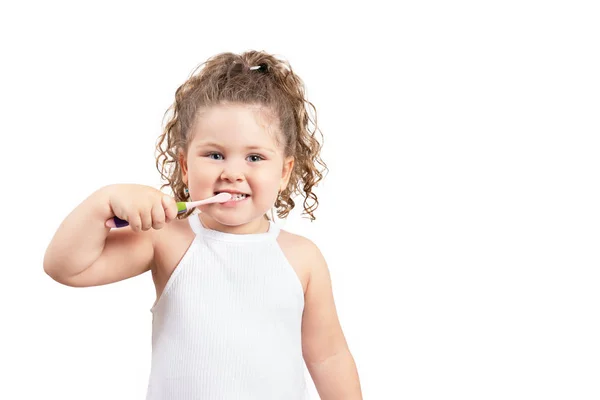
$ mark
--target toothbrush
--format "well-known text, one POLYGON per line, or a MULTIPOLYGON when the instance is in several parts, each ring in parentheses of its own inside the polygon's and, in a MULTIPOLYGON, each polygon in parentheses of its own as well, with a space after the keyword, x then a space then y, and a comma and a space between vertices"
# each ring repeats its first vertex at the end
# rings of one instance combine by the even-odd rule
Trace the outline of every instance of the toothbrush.
MULTIPOLYGON (((184 213, 191 209, 201 205, 213 203, 222 203, 227 201, 231 199, 232 195, 229 193, 222 192, 212 197, 202 200, 190 202, 177 202, 178 215, 184 213)), ((129 225, 128 221, 119 218, 115 216, 106 221, 105 226, 111 228, 119 228, 124 227, 129 225)))

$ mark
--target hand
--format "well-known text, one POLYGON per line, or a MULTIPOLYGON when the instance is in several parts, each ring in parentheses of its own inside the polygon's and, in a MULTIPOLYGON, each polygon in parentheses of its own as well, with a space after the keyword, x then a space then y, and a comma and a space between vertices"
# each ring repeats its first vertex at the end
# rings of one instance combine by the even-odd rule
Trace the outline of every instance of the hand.
MULTIPOLYGON (((175 199, 150 186, 134 184, 116 184, 106 187, 108 195, 109 206, 113 213, 118 218, 114 222, 120 223, 118 227, 129 225, 133 231, 137 232, 142 231, 146 231, 151 228, 156 229, 160 229, 176 218, 178 211, 175 199)), ((113 217, 106 222, 106 226, 110 228, 113 221, 113 217)))

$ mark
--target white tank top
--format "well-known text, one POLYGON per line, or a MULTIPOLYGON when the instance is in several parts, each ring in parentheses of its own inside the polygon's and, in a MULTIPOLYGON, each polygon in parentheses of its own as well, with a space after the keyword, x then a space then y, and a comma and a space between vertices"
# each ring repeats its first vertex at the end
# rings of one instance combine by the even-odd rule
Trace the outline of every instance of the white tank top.
POLYGON ((227 400, 231 399, 282 400, 308 399, 301 342, 301 322, 304 305, 303 289, 298 277, 276 241, 279 231, 278 226, 271 221, 268 232, 256 234, 231 234, 205 228, 195 213, 187 219, 196 236, 170 277, 162 293, 151 309, 153 315, 152 328, 152 358, 147 400, 227 400))

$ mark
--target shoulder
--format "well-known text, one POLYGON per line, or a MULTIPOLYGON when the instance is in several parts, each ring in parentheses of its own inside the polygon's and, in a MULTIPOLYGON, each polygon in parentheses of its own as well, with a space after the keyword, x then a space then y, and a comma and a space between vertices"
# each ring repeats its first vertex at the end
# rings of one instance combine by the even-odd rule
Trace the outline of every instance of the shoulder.
POLYGON ((172 243, 182 241, 180 240, 186 241, 193 238, 194 234, 187 219, 176 219, 165 225, 162 229, 156 230, 151 229, 154 248, 165 246, 169 247, 172 243))
POLYGON ((154 263, 155 268, 154 273, 161 271, 165 271, 169 274, 181 257, 187 250, 194 238, 194 234, 187 219, 177 219, 165 225, 162 229, 156 230, 151 229, 154 252, 154 263))
POLYGON ((320 250, 316 244, 311 240, 303 236, 289 232, 290 231, 281 230, 277 240, 281 246, 291 251, 297 257, 306 261, 310 261, 323 256, 320 251, 320 250))
POLYGON ((281 229, 277 240, 281 243, 285 244, 306 250, 315 245, 311 240, 303 236, 281 229))
POLYGON ((306 291, 311 275, 319 272, 319 270, 328 269, 324 257, 316 243, 306 237, 283 230, 281 230, 277 240, 283 252, 298 274, 305 290, 306 291))

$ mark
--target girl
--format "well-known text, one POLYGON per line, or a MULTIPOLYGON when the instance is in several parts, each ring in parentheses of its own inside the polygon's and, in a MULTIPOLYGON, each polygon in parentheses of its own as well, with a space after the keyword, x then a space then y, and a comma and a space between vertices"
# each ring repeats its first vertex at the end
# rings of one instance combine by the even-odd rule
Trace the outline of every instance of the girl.
POLYGON ((57 230, 44 256, 44 270, 55 280, 68 286, 83 287, 112 283, 151 271, 158 298, 152 307, 152 360, 147 399, 265 399, 290 400, 307 398, 303 370, 305 362, 321 399, 362 399, 356 367, 338 321, 327 264, 314 242, 278 228, 266 213, 274 207, 282 219, 296 206, 291 195, 304 193, 303 210, 313 221, 318 202, 312 188, 322 179, 320 145, 313 135, 318 130, 306 106, 314 107, 305 99, 303 83, 287 62, 263 52, 251 51, 238 55, 224 52, 211 58, 197 68, 176 93, 171 115, 158 142, 157 168, 173 192, 173 198, 152 187, 126 184, 109 185, 96 191, 71 212, 57 230), (178 213, 176 202, 210 198, 223 191, 233 195, 227 202, 202 205, 199 212, 178 213), (115 216, 128 222, 129 227, 111 230, 107 221, 115 216))

